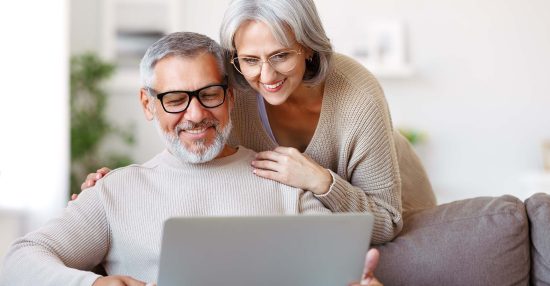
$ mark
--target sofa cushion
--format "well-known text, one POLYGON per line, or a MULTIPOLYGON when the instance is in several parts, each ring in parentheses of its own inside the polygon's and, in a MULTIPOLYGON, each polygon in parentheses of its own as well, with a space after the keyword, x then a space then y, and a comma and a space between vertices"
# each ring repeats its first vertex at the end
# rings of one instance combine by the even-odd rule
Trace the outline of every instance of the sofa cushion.
POLYGON ((404 214, 404 227, 401 233, 391 242, 375 247, 380 250, 380 261, 375 274, 384 285, 529 285, 530 249, 528 222, 523 203, 515 197, 506 195, 501 197, 482 197, 452 202, 429 209, 414 211, 404 214))
POLYGON ((531 267, 531 281, 533 285, 550 285, 550 195, 543 193, 539 193, 532 196, 525 201, 525 205, 530 223, 531 245, 531 259, 532 263, 531 267))

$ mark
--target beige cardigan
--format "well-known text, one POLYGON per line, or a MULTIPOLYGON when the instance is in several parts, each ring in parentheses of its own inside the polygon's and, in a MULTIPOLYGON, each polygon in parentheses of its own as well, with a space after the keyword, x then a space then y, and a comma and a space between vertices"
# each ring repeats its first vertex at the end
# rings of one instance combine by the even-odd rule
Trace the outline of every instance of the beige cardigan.
MULTIPOLYGON (((318 197, 332 212, 372 212, 376 218, 373 236, 373 243, 381 243, 392 240, 402 227, 402 208, 409 209, 419 208, 435 205, 435 198, 422 164, 405 138, 393 129, 388 107, 381 87, 373 75, 357 62, 343 55, 335 54, 332 69, 326 79, 321 112, 317 128, 305 152, 322 166, 330 170, 333 177, 333 183, 328 193, 318 197)), ((258 110, 255 92, 237 92, 232 117, 234 127, 230 141, 230 145, 242 145, 259 152, 273 149, 278 145, 269 136, 262 125, 258 110)))

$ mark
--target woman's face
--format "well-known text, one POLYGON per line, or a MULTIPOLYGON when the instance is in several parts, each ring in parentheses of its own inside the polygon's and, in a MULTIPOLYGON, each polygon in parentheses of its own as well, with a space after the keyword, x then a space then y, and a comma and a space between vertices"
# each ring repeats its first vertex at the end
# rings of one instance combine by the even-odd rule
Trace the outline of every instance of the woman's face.
POLYGON ((234 41, 241 68, 245 68, 244 65, 250 63, 250 66, 255 66, 258 72, 251 75, 249 70, 247 75, 243 75, 251 87, 261 94, 264 99, 271 105, 278 105, 284 103, 291 95, 302 83, 306 67, 305 60, 311 53, 306 49, 295 41, 293 34, 292 37, 294 43, 291 47, 287 47, 278 42, 267 25, 260 21, 247 21, 240 26, 235 35, 234 41), (286 61, 286 64, 281 64, 280 61, 286 61), (288 70, 289 66, 294 68, 288 70))

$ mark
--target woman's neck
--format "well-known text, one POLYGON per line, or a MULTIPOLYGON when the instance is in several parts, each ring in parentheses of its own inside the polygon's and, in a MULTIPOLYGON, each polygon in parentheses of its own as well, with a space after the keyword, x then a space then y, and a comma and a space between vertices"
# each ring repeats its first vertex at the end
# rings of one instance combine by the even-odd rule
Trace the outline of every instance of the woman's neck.
POLYGON ((294 108, 298 107, 303 110, 303 108, 317 110, 321 103, 323 98, 324 82, 314 86, 308 86, 302 83, 287 99, 286 101, 279 106, 272 106, 272 108, 278 109, 278 107, 283 109, 288 108, 294 108))
POLYGON ((314 134, 321 114, 324 85, 319 85, 312 87, 302 87, 296 90, 284 103, 275 106, 271 105, 266 102, 266 110, 272 132, 278 144, 282 146, 295 147, 303 153, 309 144, 314 134))

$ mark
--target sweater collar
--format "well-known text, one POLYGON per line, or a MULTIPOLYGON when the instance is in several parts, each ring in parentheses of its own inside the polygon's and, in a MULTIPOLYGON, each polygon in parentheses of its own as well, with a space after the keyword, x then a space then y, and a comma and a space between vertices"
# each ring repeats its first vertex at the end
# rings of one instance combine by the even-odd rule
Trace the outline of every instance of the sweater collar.
POLYGON ((158 155, 158 159, 162 162, 173 168, 196 169, 206 169, 223 167, 232 164, 241 160, 246 157, 246 155, 251 151, 241 146, 237 146, 237 150, 234 154, 221 158, 214 159, 210 161, 202 163, 191 163, 185 162, 181 160, 177 157, 172 154, 166 149, 158 155))

